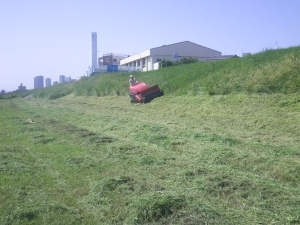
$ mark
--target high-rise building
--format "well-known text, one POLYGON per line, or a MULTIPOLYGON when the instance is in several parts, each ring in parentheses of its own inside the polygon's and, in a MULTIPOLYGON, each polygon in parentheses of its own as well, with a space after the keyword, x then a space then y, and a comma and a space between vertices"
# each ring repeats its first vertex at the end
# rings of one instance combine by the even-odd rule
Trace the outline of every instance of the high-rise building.
POLYGON ((59 78, 59 83, 65 83, 65 76, 64 75, 60 75, 59 78))
POLYGON ((91 35, 91 59, 92 63, 91 68, 93 69, 97 67, 97 34, 96 32, 92 32, 91 35))
POLYGON ((37 75, 34 79, 34 89, 43 88, 44 86, 44 77, 40 75, 38 77, 37 75))
POLYGON ((51 86, 51 79, 50 78, 46 78, 45 81, 45 86, 47 87, 51 86))
POLYGON ((70 77, 65 77, 65 82, 73 82, 73 79, 69 76, 70 77))

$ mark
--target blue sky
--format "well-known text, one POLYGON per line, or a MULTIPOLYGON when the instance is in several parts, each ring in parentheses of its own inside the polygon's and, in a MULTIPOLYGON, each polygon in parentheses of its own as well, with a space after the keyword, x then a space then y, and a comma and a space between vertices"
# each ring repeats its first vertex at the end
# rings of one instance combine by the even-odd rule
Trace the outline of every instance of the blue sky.
POLYGON ((241 56, 243 52, 257 53, 265 49, 275 48, 277 43, 278 47, 283 48, 300 45, 300 31, 299 27, 300 15, 300 0, 163 0, 142 1, 138 0, 116 0, 112 1, 92 0, 0 0, 0 90, 11 91, 16 90, 21 83, 29 89, 33 88, 35 76, 42 75, 46 78, 51 78, 52 82, 58 80, 59 75, 71 76, 76 79, 84 75, 91 64, 91 49, 90 44, 91 32, 97 32, 98 38, 98 58, 106 53, 127 54, 131 55, 151 48, 183 41, 190 41, 208 47, 226 54, 236 54, 241 56))

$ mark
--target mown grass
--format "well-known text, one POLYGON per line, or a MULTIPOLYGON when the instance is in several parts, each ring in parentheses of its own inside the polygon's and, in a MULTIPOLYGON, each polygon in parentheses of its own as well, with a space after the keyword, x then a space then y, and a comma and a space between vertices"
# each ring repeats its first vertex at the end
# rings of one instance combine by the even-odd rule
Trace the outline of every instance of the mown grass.
POLYGON ((216 62, 200 63, 167 68, 156 71, 135 74, 138 79, 150 84, 158 83, 167 95, 154 100, 149 104, 130 104, 127 94, 128 74, 104 74, 82 79, 72 84, 55 86, 35 91, 33 98, 0 99, 0 224, 191 224, 300 224, 300 150, 300 118, 299 73, 299 47, 273 51, 269 50, 250 57, 216 62), (34 119, 34 125, 25 121, 29 118, 34 119))
POLYGON ((0 105, 1 109, 1 146, 0 183, 1 189, 0 224, 243 224, 299 224, 300 199, 299 120, 300 99, 298 94, 260 94, 256 95, 232 94, 216 96, 203 95, 199 96, 165 96, 146 104, 131 105, 126 96, 86 97, 77 97, 70 95, 55 100, 23 99, 2 100, 0 105), (35 124, 26 123, 27 118, 35 119, 35 124))

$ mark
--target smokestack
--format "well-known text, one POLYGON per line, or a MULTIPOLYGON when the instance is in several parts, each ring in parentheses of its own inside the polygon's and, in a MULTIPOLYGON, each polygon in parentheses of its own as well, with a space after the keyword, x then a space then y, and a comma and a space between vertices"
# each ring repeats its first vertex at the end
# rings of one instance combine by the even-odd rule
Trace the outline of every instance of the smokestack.
POLYGON ((96 68, 97 66, 97 34, 96 32, 92 32, 91 35, 91 46, 92 58, 91 56, 92 63, 91 65, 92 69, 96 68))

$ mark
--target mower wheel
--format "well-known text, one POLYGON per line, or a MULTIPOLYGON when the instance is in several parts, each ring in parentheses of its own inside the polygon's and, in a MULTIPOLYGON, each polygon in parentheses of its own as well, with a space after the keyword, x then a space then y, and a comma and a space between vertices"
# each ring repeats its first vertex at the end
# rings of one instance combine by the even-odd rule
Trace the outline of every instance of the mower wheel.
POLYGON ((148 103, 149 101, 149 99, 147 99, 144 97, 143 96, 142 103, 148 103))
POLYGON ((163 90, 160 90, 160 95, 158 96, 163 96, 164 94, 163 90))

